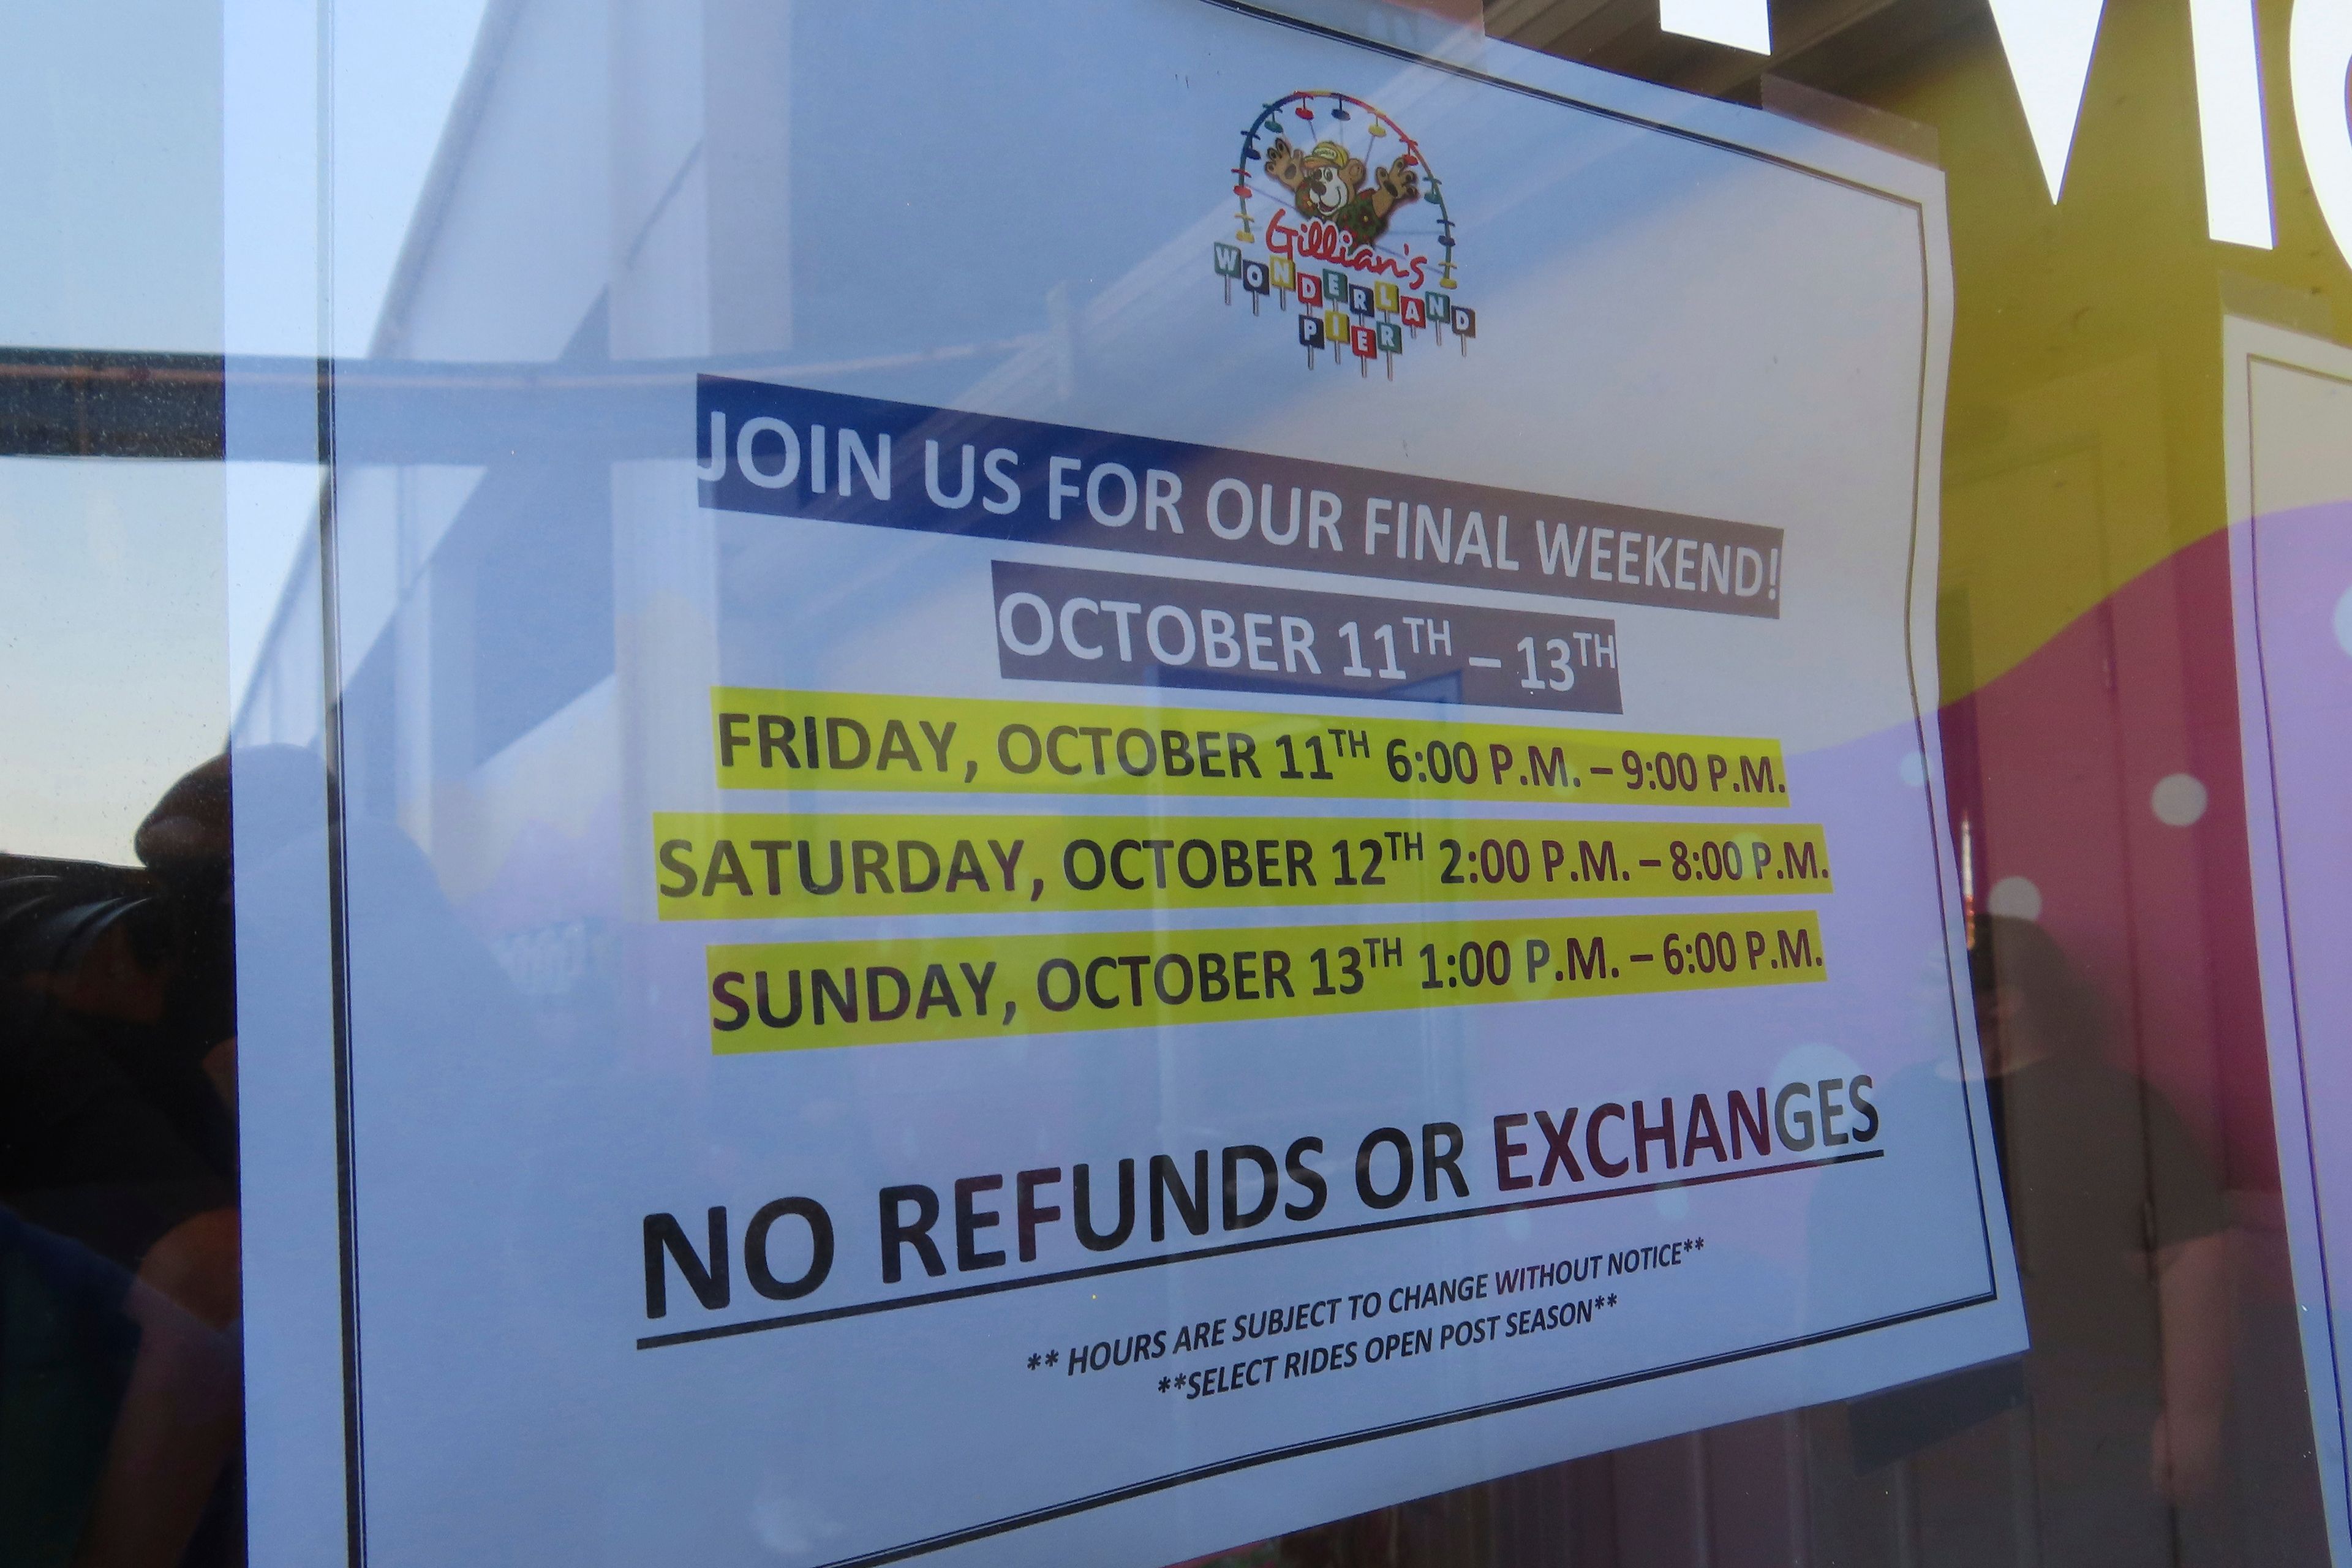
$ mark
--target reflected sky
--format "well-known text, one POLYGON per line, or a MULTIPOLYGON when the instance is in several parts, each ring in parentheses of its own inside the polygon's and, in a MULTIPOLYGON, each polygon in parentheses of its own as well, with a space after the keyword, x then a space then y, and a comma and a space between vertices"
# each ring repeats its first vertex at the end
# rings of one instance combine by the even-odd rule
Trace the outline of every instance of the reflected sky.
MULTIPOLYGON (((249 676, 249 658, 232 666, 224 623, 256 628, 236 641, 249 651, 277 604, 317 492, 310 469, 280 465, 261 473, 232 524, 241 531, 237 573, 224 573, 224 483, 217 464, 0 458, 0 719, 13 741, 0 766, 0 849, 128 862, 131 829, 171 781, 223 743, 231 695, 249 676)), ((192 353, 223 349, 223 8, 154 0, 31 0, 0 16, 0 345, 192 353)), ((336 338, 346 345, 365 345, 481 21, 483 0, 423 0, 401 6, 344 5, 336 10, 340 162, 375 195, 337 213, 336 338)), ((284 69, 309 69, 312 41, 258 24, 258 12, 231 5, 233 47, 285 55, 284 69)), ((250 342, 247 353, 288 346, 250 342)))

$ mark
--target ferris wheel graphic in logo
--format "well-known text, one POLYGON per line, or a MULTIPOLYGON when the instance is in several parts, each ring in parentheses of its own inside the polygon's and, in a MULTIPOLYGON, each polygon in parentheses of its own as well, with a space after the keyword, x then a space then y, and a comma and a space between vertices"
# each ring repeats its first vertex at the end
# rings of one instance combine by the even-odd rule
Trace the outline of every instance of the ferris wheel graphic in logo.
POLYGON ((1438 345, 1451 331, 1462 354, 1477 331, 1476 311, 1456 300, 1455 230, 1441 182, 1420 144, 1392 118, 1361 99, 1333 89, 1295 90, 1263 106, 1244 132, 1234 174, 1239 226, 1233 240, 1214 243, 1213 259, 1229 306, 1238 284, 1256 317, 1269 297, 1285 315, 1297 303, 1297 340, 1312 369, 1327 349, 1340 364, 1353 357, 1364 376, 1377 358, 1393 380, 1396 358, 1425 332, 1438 345))

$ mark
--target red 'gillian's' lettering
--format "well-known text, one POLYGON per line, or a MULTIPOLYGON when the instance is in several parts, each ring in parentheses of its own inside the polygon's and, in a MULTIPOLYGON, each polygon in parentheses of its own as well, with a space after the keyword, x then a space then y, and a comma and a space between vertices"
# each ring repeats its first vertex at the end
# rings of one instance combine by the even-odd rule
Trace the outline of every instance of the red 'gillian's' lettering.
POLYGON ((1396 279, 1407 289, 1417 291, 1423 288, 1427 258, 1418 256, 1392 257, 1381 254, 1370 247, 1356 245, 1341 229, 1321 218, 1307 219, 1303 227, 1293 226, 1286 215, 1277 209, 1266 224, 1265 243, 1270 254, 1334 264, 1351 270, 1396 279))

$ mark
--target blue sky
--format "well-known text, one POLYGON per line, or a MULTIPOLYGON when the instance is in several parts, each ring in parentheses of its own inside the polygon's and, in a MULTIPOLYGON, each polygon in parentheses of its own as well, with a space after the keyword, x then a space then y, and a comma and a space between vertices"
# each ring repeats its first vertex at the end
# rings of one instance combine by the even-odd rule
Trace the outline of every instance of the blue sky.
MULTIPOLYGON (((0 849, 125 861, 135 824, 171 781, 220 747, 242 668, 232 668, 230 626, 246 649, 275 605, 316 495, 312 471, 285 465, 239 476, 256 503, 239 510, 234 579, 224 568, 225 484, 219 465, 0 458, 0 849)), ((0 344, 216 353, 224 348, 223 82, 310 70, 313 58, 301 0, 228 0, 225 61, 223 8, 179 0, 15 0, 0 21, 0 344)), ((480 21, 483 0, 404 0, 403 5, 342 4, 335 16, 339 188, 368 195, 338 207, 334 335, 346 353, 364 345, 480 21)), ((275 277, 230 276, 227 287, 305 291, 310 280, 294 256, 275 277)), ((231 118, 229 157, 248 156, 273 128, 252 113, 231 118)), ((307 352, 264 331, 232 346, 246 352, 307 352)))

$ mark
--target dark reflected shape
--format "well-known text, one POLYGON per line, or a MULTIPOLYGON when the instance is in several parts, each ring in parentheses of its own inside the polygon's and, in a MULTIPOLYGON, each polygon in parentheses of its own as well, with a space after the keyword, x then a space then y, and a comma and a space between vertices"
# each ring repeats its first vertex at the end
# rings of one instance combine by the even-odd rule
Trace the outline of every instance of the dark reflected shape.
MULTIPOLYGON (((207 762, 173 784, 136 832, 137 868, 0 854, 0 1558, 13 1564, 130 1565, 233 1563, 242 1558, 238 1248, 230 777, 226 756, 207 762)), ((314 792, 323 778, 313 757, 306 764, 314 792)))
POLYGON ((1853 1402, 1847 1416, 1855 1467, 1864 1470, 1908 1457, 1923 1553, 1931 1561, 1967 1561, 1971 1552, 2034 1552, 2045 1563, 2169 1564, 2177 1561, 2185 1517, 2215 1494, 2221 1478, 2231 1334, 2225 1198, 2204 1155, 2161 1093, 2108 1059, 2105 1005, 2045 929, 2018 918, 1980 916, 1970 930, 1970 965, 1986 1073, 1985 1087, 2031 1340, 2026 1356, 1853 1402))

